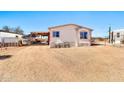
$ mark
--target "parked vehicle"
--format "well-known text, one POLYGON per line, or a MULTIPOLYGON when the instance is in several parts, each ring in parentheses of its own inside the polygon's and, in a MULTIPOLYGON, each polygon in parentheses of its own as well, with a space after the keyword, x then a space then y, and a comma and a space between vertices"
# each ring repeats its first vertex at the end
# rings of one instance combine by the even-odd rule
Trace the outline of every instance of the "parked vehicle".
POLYGON ((30 41, 27 39, 22 39, 22 45, 30 45, 30 41))

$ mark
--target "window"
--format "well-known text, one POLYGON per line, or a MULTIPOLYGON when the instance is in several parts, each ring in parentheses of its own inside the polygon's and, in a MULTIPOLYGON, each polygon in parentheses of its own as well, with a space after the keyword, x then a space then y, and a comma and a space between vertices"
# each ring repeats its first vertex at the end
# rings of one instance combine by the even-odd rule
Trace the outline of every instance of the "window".
POLYGON ((117 37, 119 38, 120 37, 120 33, 117 33, 117 37))
POLYGON ((83 32, 80 32, 80 39, 83 39, 83 32))
POLYGON ((60 35, 59 36, 59 31, 55 31, 54 33, 53 31, 53 37, 59 37, 60 35))
POLYGON ((80 32, 80 39, 88 39, 88 32, 80 32))

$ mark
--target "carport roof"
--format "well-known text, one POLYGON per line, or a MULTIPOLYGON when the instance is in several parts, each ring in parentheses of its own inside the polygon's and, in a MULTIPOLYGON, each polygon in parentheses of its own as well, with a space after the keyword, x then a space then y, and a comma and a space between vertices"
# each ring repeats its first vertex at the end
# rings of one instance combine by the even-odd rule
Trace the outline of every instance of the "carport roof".
POLYGON ((31 35, 49 35, 49 32, 31 32, 31 35))

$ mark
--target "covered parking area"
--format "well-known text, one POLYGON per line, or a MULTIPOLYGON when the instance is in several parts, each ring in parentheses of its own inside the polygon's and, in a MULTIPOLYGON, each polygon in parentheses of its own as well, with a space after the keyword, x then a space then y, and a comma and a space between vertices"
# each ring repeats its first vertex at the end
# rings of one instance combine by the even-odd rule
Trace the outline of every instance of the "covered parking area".
POLYGON ((32 44, 45 44, 49 45, 50 37, 50 33, 48 32, 31 32, 30 36, 30 40, 32 44))

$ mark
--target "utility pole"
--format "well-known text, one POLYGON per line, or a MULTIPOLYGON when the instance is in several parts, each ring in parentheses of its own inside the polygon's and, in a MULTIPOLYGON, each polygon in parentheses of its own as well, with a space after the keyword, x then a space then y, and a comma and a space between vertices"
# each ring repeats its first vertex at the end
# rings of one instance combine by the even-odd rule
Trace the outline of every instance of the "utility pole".
POLYGON ((109 43, 112 41, 110 40, 111 38, 111 26, 109 26, 109 43))
POLYGON ((104 37, 105 41, 105 47, 107 44, 107 40, 106 42, 107 36, 104 37))

